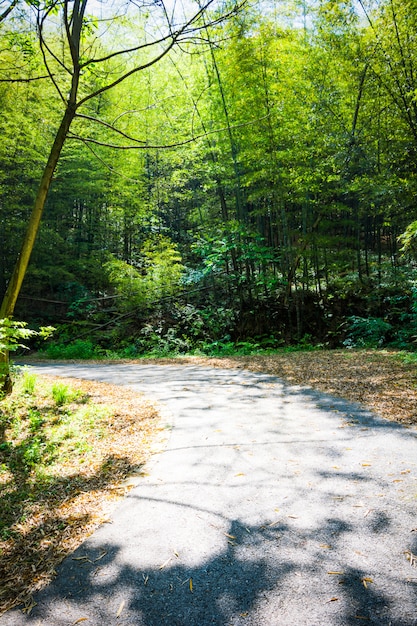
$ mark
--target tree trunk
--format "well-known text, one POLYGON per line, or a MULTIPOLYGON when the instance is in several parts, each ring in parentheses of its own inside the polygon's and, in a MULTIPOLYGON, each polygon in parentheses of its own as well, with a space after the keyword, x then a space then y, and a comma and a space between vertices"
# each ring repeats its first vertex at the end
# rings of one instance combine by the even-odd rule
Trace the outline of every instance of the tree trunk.
MULTIPOLYGON (((68 104, 50 152, 48 160, 43 173, 23 243, 0 308, 0 319, 13 317, 15 307, 27 269, 38 231, 51 181, 71 124, 75 115, 75 106, 68 104)), ((11 384, 8 351, 0 355, 0 392, 7 393, 11 391, 11 384)))
POLYGON ((62 150, 71 123, 75 114, 75 108, 68 106, 66 110, 52 146, 48 160, 44 170, 24 239, 20 253, 16 263, 0 308, 0 318, 8 318, 12 317, 16 303, 27 268, 37 235, 48 192, 58 160, 62 150))

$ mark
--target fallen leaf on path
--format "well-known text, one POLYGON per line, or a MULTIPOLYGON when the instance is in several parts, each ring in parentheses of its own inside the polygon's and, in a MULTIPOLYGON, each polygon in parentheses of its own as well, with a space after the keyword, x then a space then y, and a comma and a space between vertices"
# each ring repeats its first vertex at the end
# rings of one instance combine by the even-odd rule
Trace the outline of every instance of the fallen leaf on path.
POLYGON ((338 601, 340 599, 337 597, 332 597, 331 599, 326 602, 327 603, 338 601))
POLYGON ((123 600, 120 605, 118 610, 116 614, 116 618, 120 617, 121 614, 123 610, 125 604, 125 600, 123 600))
POLYGON ((367 588, 367 584, 369 583, 373 583, 374 582, 372 578, 368 577, 363 577, 361 580, 361 581, 365 588, 367 588))
POLYGON ((161 570, 165 568, 170 562, 172 557, 170 557, 157 569, 161 570))
POLYGON ((413 554, 411 551, 407 550, 405 553, 407 560, 409 560, 411 566, 417 565, 417 555, 413 554))
POLYGON ((85 617, 82 617, 78 619, 74 622, 73 622, 71 626, 75 626, 75 625, 85 621, 88 621, 89 618, 85 617))
POLYGON ((344 572, 340 571, 328 571, 327 573, 330 575, 344 575, 344 572))
POLYGON ((192 578, 190 578, 189 583, 189 587, 191 594, 193 591, 193 583, 192 578))

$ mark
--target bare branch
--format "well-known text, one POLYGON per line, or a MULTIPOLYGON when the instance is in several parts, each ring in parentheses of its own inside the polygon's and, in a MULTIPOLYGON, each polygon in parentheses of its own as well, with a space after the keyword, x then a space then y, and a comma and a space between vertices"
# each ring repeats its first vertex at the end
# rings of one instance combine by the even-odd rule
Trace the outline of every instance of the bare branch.
POLYGON ((61 91, 60 87, 56 81, 53 73, 50 69, 48 61, 45 50, 56 60, 61 67, 68 71, 64 64, 52 52, 47 45, 45 40, 43 36, 43 27, 45 19, 49 12, 46 12, 41 20, 38 11, 37 20, 37 26, 39 41, 40 48, 43 59, 44 65, 50 79, 63 103, 65 103, 65 98, 61 91))
POLYGON ((85 146, 101 164, 105 167, 111 172, 116 174, 116 175, 132 182, 138 183, 142 182, 139 179, 128 176, 118 170, 112 165, 108 163, 97 153, 89 143, 83 141, 85 146))
POLYGON ((82 114, 77 113, 75 117, 85 119, 99 124, 105 127, 127 139, 134 142, 140 143, 145 145, 146 142, 137 139, 129 135, 118 129, 113 125, 109 123, 94 117, 82 114))
POLYGON ((129 54, 164 43, 172 37, 172 33, 170 33, 165 36, 151 42, 143 44, 138 45, 131 48, 122 49, 109 54, 103 57, 95 58, 90 59, 79 66, 83 69, 91 64, 96 64, 104 62, 121 55, 129 54))
POLYGON ((157 56, 152 59, 148 62, 133 68, 112 82, 104 86, 81 99, 77 104, 77 109, 81 106, 86 102, 111 89, 124 81, 131 76, 155 64, 160 60, 166 56, 171 49, 172 49, 176 42, 174 37, 167 47, 157 56))
POLYGON ((46 75, 29 78, 16 78, 4 79, 0 79, 0 83, 27 83, 35 81, 44 79, 51 78, 49 74, 46 75))
MULTIPOLYGON (((90 59, 79 66, 83 68, 91 64, 104 62, 115 57, 135 52, 158 45, 162 44, 173 38, 178 39, 178 37, 186 33, 189 35, 204 28, 203 25, 189 31, 189 27, 197 21, 201 16, 215 0, 209 0, 204 6, 200 7, 198 12, 195 14, 176 31, 173 30, 170 21, 168 21, 169 33, 151 42, 143 44, 139 44, 130 48, 121 49, 102 57, 90 59)), ((246 1, 243 2, 234 8, 229 12, 213 21, 210 25, 215 25, 226 19, 232 15, 242 7, 246 1)), ((164 11, 166 15, 165 5, 164 7, 164 11)))
POLYGON ((0 23, 4 21, 12 11, 17 4, 18 2, 18 0, 13 0, 11 3, 0 16, 0 23))
MULTIPOLYGON (((131 138, 137 144, 133 145, 127 145, 113 144, 82 136, 69 132, 68 138, 81 141, 86 144, 92 144, 113 149, 122 150, 153 149, 170 149, 180 147, 189 144, 207 136, 224 132, 228 132, 230 128, 235 129, 257 124, 270 116, 273 112, 268 112, 267 114, 261 117, 228 127, 228 126, 204 132, 198 135, 195 135, 184 140, 168 144, 163 144, 159 145, 151 144, 135 138, 131 138)), ((116 132, 123 134, 109 124, 104 123, 104 125, 116 132)), ((94 121, 99 121, 92 118, 88 118, 88 116, 81 116, 94 121)))
MULTIPOLYGON (((186 22, 175 32, 147 45, 155 45, 158 43, 163 43, 170 40, 166 47, 161 52, 161 53, 146 63, 135 67, 125 73, 117 79, 104 86, 81 99, 77 104, 77 109, 88 101, 123 82, 131 76, 157 63, 169 53, 175 45, 190 38, 196 33, 208 27, 204 24, 193 26, 204 13, 204 12, 215 0, 209 0, 197 13, 186 22)), ((215 25, 223 21, 234 14, 244 6, 246 0, 243 0, 242 4, 236 6, 227 13, 212 21, 209 25, 215 25)), ((126 50, 118 52, 118 54, 128 53, 126 50)), ((142 45, 135 49, 141 49, 142 45)))

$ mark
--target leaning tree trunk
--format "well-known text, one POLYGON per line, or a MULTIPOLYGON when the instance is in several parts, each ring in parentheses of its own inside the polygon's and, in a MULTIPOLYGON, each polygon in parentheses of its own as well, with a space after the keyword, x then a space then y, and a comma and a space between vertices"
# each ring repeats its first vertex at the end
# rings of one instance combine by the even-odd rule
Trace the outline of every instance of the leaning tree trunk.
MULTIPOLYGON (((77 99, 81 68, 80 63, 80 48, 81 34, 84 16, 88 0, 74 0, 71 11, 69 11, 69 0, 63 1, 64 24, 72 62, 70 89, 63 116, 52 145, 46 165, 43 172, 32 212, 28 224, 20 252, 0 307, 0 319, 9 318, 13 316, 16 303, 26 272, 37 235, 49 189, 59 158, 77 109, 77 99)), ((9 392, 12 385, 10 374, 8 353, 6 349, 0 356, 0 392, 9 392)), ((45 43, 43 29, 43 19, 38 16, 38 34, 41 47, 44 51, 45 43)), ((62 99, 64 99, 61 91, 53 79, 45 59, 45 66, 62 99)))
POLYGON ((31 216, 27 226, 25 237, 16 263, 0 308, 0 319, 12 317, 16 303, 28 265, 38 231, 48 192, 69 128, 75 114, 75 109, 68 107, 65 113, 51 149, 48 161, 45 167, 35 201, 31 216))
MULTIPOLYGON (((43 173, 30 219, 28 223, 24 240, 0 308, 0 319, 9 318, 13 316, 16 303, 26 272, 39 228, 50 184, 72 121, 75 115, 75 105, 68 104, 50 152, 48 160, 43 173)), ((6 349, 0 356, 0 393, 10 393, 12 386, 10 372, 8 351, 6 349)))

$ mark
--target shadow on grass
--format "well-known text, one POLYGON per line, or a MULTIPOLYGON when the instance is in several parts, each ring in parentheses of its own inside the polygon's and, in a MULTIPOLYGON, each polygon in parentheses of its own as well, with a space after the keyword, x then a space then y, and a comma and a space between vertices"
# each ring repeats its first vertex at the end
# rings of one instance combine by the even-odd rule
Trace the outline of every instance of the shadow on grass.
POLYGON ((22 461, 22 452, 31 442, 26 439, 15 448, 10 456, 4 455, 2 461, 8 460, 12 475, 9 481, 0 485, 0 612, 23 600, 53 577, 56 567, 66 555, 72 552, 80 542, 98 526, 100 519, 99 513, 105 491, 126 476, 140 471, 141 465, 133 466, 126 457, 108 456, 94 473, 88 475, 74 474, 67 477, 44 476, 35 480, 31 479, 30 467, 22 461))

